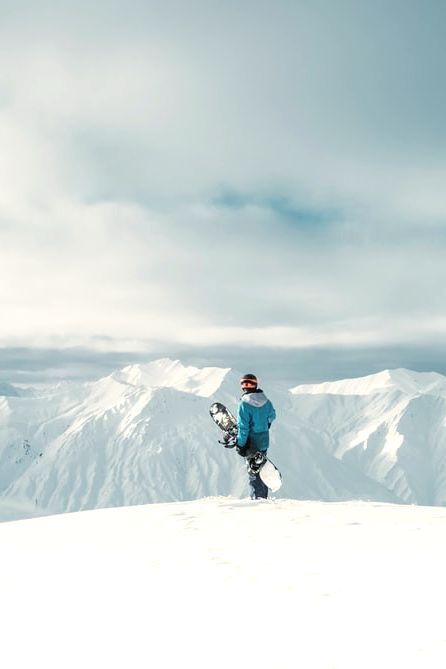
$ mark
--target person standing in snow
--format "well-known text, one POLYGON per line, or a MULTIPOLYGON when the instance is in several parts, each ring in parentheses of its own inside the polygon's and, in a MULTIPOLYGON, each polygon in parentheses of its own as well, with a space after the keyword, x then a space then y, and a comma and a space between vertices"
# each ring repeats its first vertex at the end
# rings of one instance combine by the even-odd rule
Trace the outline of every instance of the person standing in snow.
POLYGON ((255 374, 244 374, 240 381, 243 393, 238 408, 238 429, 236 449, 239 455, 246 458, 252 499, 268 498, 268 489, 259 476, 259 470, 264 461, 269 445, 269 429, 276 416, 272 403, 258 386, 258 382, 255 374))

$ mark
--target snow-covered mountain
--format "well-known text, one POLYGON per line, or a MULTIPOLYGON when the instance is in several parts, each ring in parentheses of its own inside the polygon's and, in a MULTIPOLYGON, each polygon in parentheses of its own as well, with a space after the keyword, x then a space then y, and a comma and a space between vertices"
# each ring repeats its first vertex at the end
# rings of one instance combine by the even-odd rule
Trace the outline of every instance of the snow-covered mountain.
MULTIPOLYGON (((247 494, 246 475, 242 458, 218 445, 219 432, 207 413, 212 400, 220 400, 234 411, 239 394, 238 373, 229 369, 185 367, 178 361, 163 359, 143 365, 132 365, 92 383, 65 383, 22 392, 7 384, 5 393, 0 389, 0 517, 15 517, 57 512, 152 502, 191 500, 206 496, 224 495, 243 496, 247 494)), ((279 496, 298 499, 344 500, 361 499, 435 505, 446 505, 446 376, 394 370, 356 379, 296 387, 289 390, 268 384, 264 389, 276 406, 278 419, 272 430, 270 455, 282 471, 285 480, 279 496)))

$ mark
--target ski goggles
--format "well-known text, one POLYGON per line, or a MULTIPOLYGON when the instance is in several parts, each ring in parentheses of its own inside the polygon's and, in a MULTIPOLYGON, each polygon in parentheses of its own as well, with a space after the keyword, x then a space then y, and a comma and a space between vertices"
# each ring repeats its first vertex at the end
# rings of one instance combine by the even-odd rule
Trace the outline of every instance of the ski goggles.
POLYGON ((242 388, 245 387, 255 388, 257 386, 257 382, 250 380, 241 379, 240 383, 242 388))

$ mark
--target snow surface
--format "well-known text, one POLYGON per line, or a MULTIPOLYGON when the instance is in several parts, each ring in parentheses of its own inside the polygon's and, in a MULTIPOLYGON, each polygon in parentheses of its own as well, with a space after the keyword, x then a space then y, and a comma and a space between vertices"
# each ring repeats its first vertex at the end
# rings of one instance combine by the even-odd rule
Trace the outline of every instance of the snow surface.
POLYGON ((226 376, 231 370, 227 368, 214 368, 210 367, 201 369, 190 366, 183 366, 179 360, 174 361, 165 358, 143 365, 129 365, 111 376, 121 382, 129 383, 138 386, 142 385, 152 387, 168 387, 206 397, 210 396, 219 389, 226 376))
POLYGON ((192 502, 160 504, 68 514, 1 524, 0 529, 0 618, 2 666, 11 669, 35 668, 61 669, 130 667, 134 669, 182 667, 305 669, 443 669, 446 662, 446 629, 444 621, 446 545, 446 509, 355 502, 345 503, 298 502, 294 500, 254 501, 229 498, 210 498, 192 502))
MULTIPOLYGON (((207 413, 213 400, 225 403, 234 413, 239 395, 239 373, 225 368, 199 368, 182 365, 180 361, 164 359, 141 365, 132 365, 91 383, 65 382, 15 393, 9 384, 0 396, 0 520, 125 505, 193 500, 208 496, 231 495, 239 498, 248 496, 247 477, 242 459, 216 442, 221 435, 207 413)), ((367 377, 284 389, 282 385, 266 384, 264 389, 276 407, 278 418, 271 430, 270 457, 284 475, 280 494, 283 498, 333 501, 360 500, 446 506, 446 377, 436 374, 422 374, 406 370, 387 370, 367 377)))
POLYGON ((402 369, 388 370, 369 376, 311 385, 301 385, 291 389, 290 392, 294 394, 322 394, 355 395, 368 395, 394 388, 408 394, 413 394, 435 392, 446 396, 446 377, 436 373, 423 373, 402 369))

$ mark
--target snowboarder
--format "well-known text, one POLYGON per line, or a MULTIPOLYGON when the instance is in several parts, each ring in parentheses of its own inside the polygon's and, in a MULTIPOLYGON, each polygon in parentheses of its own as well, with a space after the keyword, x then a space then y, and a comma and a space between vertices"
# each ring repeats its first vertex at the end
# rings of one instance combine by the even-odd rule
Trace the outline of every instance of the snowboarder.
POLYGON ((238 428, 236 449, 239 455, 246 458, 252 499, 268 498, 268 488, 259 476, 259 469, 265 461, 269 442, 269 429, 276 415, 273 405, 262 390, 258 388, 258 382, 255 374, 244 374, 240 381, 243 393, 238 408, 238 428))

